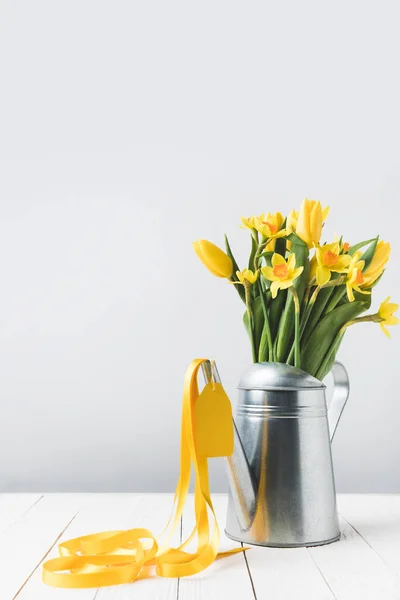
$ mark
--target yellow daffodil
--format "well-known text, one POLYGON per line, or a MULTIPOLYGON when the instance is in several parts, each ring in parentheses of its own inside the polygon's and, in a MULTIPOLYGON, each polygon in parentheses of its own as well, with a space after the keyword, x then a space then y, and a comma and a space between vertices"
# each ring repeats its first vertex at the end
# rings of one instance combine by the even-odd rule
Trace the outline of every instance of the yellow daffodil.
POLYGON ((254 272, 251 270, 247 269, 243 269, 242 271, 237 270, 236 274, 239 281, 235 283, 239 283, 244 285, 249 284, 254 284, 257 280, 259 272, 258 271, 254 272))
POLYGON ((366 292, 361 289, 361 287, 364 283, 364 277, 362 271, 364 267, 364 261, 360 259, 362 252, 356 252, 352 257, 349 265, 346 280, 346 289, 348 298, 350 302, 354 302, 354 290, 360 293, 368 294, 371 292, 366 292))
MULTIPOLYGON (((266 239, 274 239, 280 237, 286 236, 286 230, 281 229, 284 219, 283 215, 278 212, 276 213, 263 213, 258 217, 254 218, 254 221, 253 221, 255 229, 266 239)), ((267 245, 270 246, 271 242, 267 245)))
POLYGON ((351 256, 344 254, 340 254, 341 247, 338 241, 330 244, 326 244, 322 246, 316 246, 315 258, 313 257, 311 268, 311 272, 315 274, 317 284, 321 286, 327 283, 331 278, 331 273, 334 272, 341 273, 346 272, 351 261, 351 256))
POLYGON ((272 267, 266 266, 261 268, 261 271, 264 277, 272 282, 270 287, 272 298, 276 297, 279 289, 286 289, 292 286, 294 281, 302 272, 304 267, 302 266, 296 268, 296 259, 294 253, 290 254, 287 260, 279 254, 274 253, 272 257, 272 267))
POLYGON ((383 241, 379 241, 376 247, 374 255, 371 262, 368 266, 363 273, 364 280, 363 287, 370 287, 378 278, 382 273, 387 262, 390 256, 391 248, 389 243, 383 241))
POLYGON ((222 250, 217 246, 209 241, 205 240, 200 240, 193 242, 193 246, 196 253, 202 262, 208 269, 214 275, 221 278, 227 278, 231 277, 233 270, 233 264, 231 258, 222 250))
POLYGON ((399 308, 399 305, 394 303, 390 303, 390 297, 387 297, 381 304, 377 313, 381 320, 379 323, 382 330, 387 337, 391 337, 389 332, 385 326, 390 326, 398 324, 400 321, 394 314, 399 308))
POLYGON ((284 219, 283 215, 279 212, 273 213, 263 213, 259 216, 247 217, 241 217, 242 227, 258 231, 264 238, 271 239, 265 250, 274 250, 275 238, 284 237, 287 232, 281 229, 284 219))
POLYGON ((243 228, 247 228, 251 230, 255 229, 254 222, 258 217, 254 216, 250 217, 241 217, 242 226, 241 227, 243 228))
POLYGON ((322 232, 322 226, 329 213, 329 206, 322 209, 321 203, 317 201, 305 199, 302 204, 299 213, 292 211, 289 215, 287 221, 287 227, 291 232, 295 232, 311 249, 314 244, 318 244, 320 240, 322 232))

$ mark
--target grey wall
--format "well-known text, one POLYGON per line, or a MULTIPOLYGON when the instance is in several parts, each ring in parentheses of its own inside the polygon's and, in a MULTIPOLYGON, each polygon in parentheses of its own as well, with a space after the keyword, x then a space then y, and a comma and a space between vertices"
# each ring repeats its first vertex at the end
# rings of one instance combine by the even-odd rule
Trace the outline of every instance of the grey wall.
MULTIPOLYGON (((306 196, 332 205, 325 237, 341 232, 350 243, 378 234, 393 243, 392 261, 374 297, 374 307, 389 294, 399 302, 400 97, 398 75, 400 5, 396 2, 238 2, 234 1, 170 2, 3 0, 0 9, 0 283, 0 489, 5 490, 173 490, 178 472, 178 438, 183 375, 190 360, 198 355, 216 357, 226 387, 235 402, 235 383, 249 361, 249 345, 241 324, 242 307, 232 287, 208 274, 191 251, 192 240, 204 237, 221 244, 223 231, 229 233, 237 255, 246 258, 248 239, 239 226, 239 216, 269 210, 290 211, 306 196)), ((333 445, 338 487, 342 491, 400 491, 400 408, 398 386, 399 329, 389 341, 374 324, 351 329, 340 353, 352 379, 352 396, 333 445)), ((226 488, 222 465, 213 463, 213 490, 226 488)))

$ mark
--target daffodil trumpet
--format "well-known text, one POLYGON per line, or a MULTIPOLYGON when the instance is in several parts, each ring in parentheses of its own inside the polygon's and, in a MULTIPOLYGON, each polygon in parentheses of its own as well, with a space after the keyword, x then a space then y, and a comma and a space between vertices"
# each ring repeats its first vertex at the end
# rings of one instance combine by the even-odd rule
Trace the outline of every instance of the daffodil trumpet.
POLYGON ((324 223, 329 213, 329 206, 324 207, 319 201, 305 199, 299 210, 292 210, 286 217, 281 212, 265 212, 255 216, 243 217, 241 227, 250 233, 251 246, 246 268, 240 268, 225 235, 226 253, 207 239, 194 243, 194 249, 202 262, 212 274, 233 284, 246 306, 244 321, 251 343, 253 361, 288 362, 322 379, 330 369, 348 326, 366 321, 378 323, 385 335, 390 335, 386 326, 398 324, 398 320, 394 313, 399 306, 386 299, 377 312, 365 316, 372 303, 372 292, 386 269, 391 250, 390 244, 376 237, 362 242, 344 242, 342 236, 330 241, 321 241, 324 223))

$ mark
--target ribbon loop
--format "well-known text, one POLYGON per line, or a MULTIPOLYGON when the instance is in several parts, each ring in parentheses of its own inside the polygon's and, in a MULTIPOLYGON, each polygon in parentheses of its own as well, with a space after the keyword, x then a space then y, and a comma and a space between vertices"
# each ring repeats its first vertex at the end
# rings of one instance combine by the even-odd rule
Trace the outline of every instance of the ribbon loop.
POLYGON ((197 380, 199 368, 208 359, 196 359, 190 364, 185 377, 182 411, 180 455, 180 473, 173 504, 172 514, 162 535, 168 533, 161 547, 152 533, 144 528, 103 532, 79 537, 60 543, 59 547, 60 557, 48 560, 43 566, 43 581, 50 586, 65 588, 79 588, 102 587, 133 582, 137 579, 150 576, 148 567, 155 567, 156 574, 162 577, 171 578, 193 575, 207 568, 216 558, 228 556, 246 550, 246 548, 235 548, 226 552, 218 553, 220 534, 210 494, 207 456, 224 456, 232 453, 233 428, 229 401, 221 385, 214 382, 207 389, 202 399, 203 404, 197 413, 202 420, 199 426, 200 450, 196 443, 196 406, 199 396, 197 380), (196 524, 188 539, 177 548, 170 548, 168 544, 180 522, 187 499, 192 464, 195 472, 195 488, 194 501, 196 524), (213 407, 212 394, 224 402, 216 412, 223 421, 220 431, 223 435, 221 442, 217 440, 217 429, 212 429, 213 443, 207 442, 207 419, 211 419, 213 407), (189 553, 185 549, 197 535, 197 552, 189 553), (212 534, 210 530, 209 512, 213 520, 212 534))

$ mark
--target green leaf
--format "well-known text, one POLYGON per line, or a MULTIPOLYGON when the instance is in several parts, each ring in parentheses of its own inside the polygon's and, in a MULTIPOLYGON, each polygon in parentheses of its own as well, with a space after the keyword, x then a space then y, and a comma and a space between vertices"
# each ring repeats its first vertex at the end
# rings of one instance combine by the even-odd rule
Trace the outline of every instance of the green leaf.
POLYGON ((340 301, 344 298, 348 302, 347 298, 346 287, 343 285, 333 288, 333 292, 331 296, 326 308, 324 312, 324 316, 336 308, 340 301))
MULTIPOLYGON (((252 303, 252 309, 254 325, 254 334, 255 348, 257 356, 264 325, 264 318, 261 298, 259 295, 252 303)), ((243 314, 243 321, 246 329, 251 340, 251 328, 247 311, 243 314)))
POLYGON ((265 326, 264 326, 259 345, 258 352, 258 362, 266 362, 268 359, 269 350, 268 345, 268 341, 267 330, 265 326))
POLYGON ((379 236, 377 236, 373 243, 368 247, 366 251, 362 254, 361 259, 365 262, 363 270, 366 270, 370 264, 373 258, 379 238, 379 236))
MULTIPOLYGON (((287 294, 285 306, 279 324, 278 335, 276 349, 276 358, 278 362, 285 362, 291 349, 294 332, 294 325, 295 321, 293 297, 289 290, 287 294)), ((301 303, 304 294, 305 288, 309 278, 309 250, 307 245, 295 234, 289 234, 288 239, 292 242, 291 253, 295 253, 296 261, 296 267, 303 266, 304 268, 302 274, 293 282, 297 292, 301 303)), ((278 295, 283 292, 279 291, 278 295)))
POLYGON ((287 290, 280 290, 275 299, 271 299, 269 306, 269 319, 272 339, 274 340, 277 334, 279 324, 283 309, 286 303, 288 292, 287 290))
MULTIPOLYGON (((224 234, 226 253, 231 258, 233 265, 233 272, 231 278, 230 276, 230 281, 234 282, 239 281, 236 272, 241 270, 240 269, 233 255, 228 239, 226 234, 224 234)), ((234 285, 235 288, 243 302, 246 303, 244 285, 234 285)))
POLYGON ((361 248, 377 240, 378 240, 379 235, 378 237, 369 239, 370 240, 363 241, 356 244, 350 247, 348 251, 348 254, 352 256, 361 248))
POLYGON ((313 332, 301 353, 301 368, 310 374, 314 376, 318 373, 327 353, 336 339, 337 336, 344 325, 362 313, 368 308, 365 302, 355 301, 349 302, 333 310, 322 319, 313 332))
POLYGON ((306 344, 313 331, 317 325, 331 297, 331 296, 335 289, 334 287, 328 287, 320 290, 311 312, 310 316, 304 331, 301 341, 302 347, 306 344))
POLYGON ((317 379, 323 380, 330 371, 331 370, 336 358, 336 356, 345 333, 345 330, 339 332, 334 341, 331 347, 328 351, 325 357, 317 374, 316 375, 317 379))

